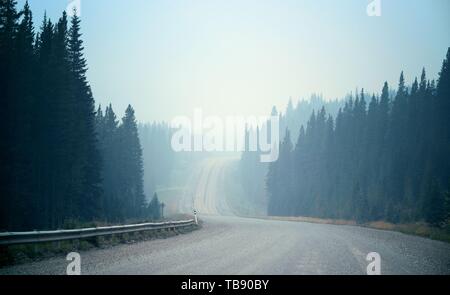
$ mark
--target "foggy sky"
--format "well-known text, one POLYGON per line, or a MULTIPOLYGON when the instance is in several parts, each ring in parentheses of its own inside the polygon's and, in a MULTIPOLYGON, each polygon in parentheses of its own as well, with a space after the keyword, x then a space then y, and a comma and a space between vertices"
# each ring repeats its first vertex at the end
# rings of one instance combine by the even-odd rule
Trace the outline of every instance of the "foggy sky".
MULTIPOLYGON (((192 116, 194 108, 199 107, 207 114, 223 116, 230 115, 268 115, 273 104, 284 109, 289 98, 307 98, 312 93, 323 93, 325 98, 342 97, 354 89, 363 87, 369 92, 379 92, 384 80, 396 86, 400 72, 404 70, 408 85, 425 65, 429 77, 436 77, 450 42, 450 2, 446 0, 410 0, 382 1, 382 17, 368 17, 366 13, 367 0, 351 0, 347 1, 255 0, 178 0, 162 1, 81 0, 82 28, 89 68, 88 75, 97 103, 105 104, 112 102, 116 112, 121 116, 128 103, 133 104, 139 121, 169 120, 178 115, 192 116)), ((39 28, 45 10, 55 22, 69 1, 30 0, 36 23, 39 28)), ((24 0, 19 0, 19 6, 23 6, 24 0)))

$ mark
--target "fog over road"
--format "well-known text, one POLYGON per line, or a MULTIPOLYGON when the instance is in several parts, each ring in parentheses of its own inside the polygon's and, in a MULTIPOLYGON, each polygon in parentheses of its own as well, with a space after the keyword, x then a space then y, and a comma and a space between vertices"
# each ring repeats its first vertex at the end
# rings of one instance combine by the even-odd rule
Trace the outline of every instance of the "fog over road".
MULTIPOLYGON (((149 241, 81 252, 82 266, 82 274, 365 274, 368 262, 364 259, 369 252, 378 252, 381 256, 381 274, 450 274, 450 244, 398 233, 357 227, 245 218, 233 216, 233 211, 228 205, 222 181, 224 172, 227 168, 228 159, 212 159, 206 161, 200 168, 192 173, 192 188, 188 191, 180 202, 180 208, 188 212, 194 205, 203 223, 202 229, 186 234, 166 239, 149 241)), ((64 257, 57 257, 48 260, 0 269, 0 274, 65 274, 67 263, 64 257)))
POLYGON ((197 170, 193 174, 188 184, 188 188, 180 203, 179 211, 192 214, 194 207, 201 216, 209 215, 207 216, 234 216, 233 210, 228 206, 226 191, 227 189, 224 184, 225 171, 231 162, 237 160, 234 158, 214 158, 204 160, 197 170))

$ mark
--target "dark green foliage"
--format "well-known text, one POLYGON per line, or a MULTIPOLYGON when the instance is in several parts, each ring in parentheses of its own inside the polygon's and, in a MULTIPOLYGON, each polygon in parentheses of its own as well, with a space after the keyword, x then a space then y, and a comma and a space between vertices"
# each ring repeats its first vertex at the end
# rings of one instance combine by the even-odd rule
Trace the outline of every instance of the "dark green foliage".
POLYGON ((96 120, 97 132, 100 150, 103 157, 101 174, 103 191, 103 195, 101 207, 104 214, 103 218, 113 221, 118 220, 122 220, 126 217, 122 210, 123 206, 121 203, 123 200, 118 193, 117 186, 120 184, 118 175, 120 167, 118 162, 120 151, 118 148, 118 122, 111 105, 106 108, 104 116, 101 107, 99 107, 96 116, 96 120))
POLYGON ((103 191, 103 197, 101 201, 102 217, 111 222, 123 221, 127 219, 145 217, 145 198, 143 190, 143 171, 142 152, 133 108, 129 105, 120 125, 110 104, 105 110, 104 116, 101 107, 98 108, 96 119, 97 132, 101 154, 103 155, 101 174, 103 191))
MULTIPOLYGON (((245 195, 249 198, 249 201, 253 203, 258 207, 267 207, 267 192, 265 183, 269 167, 268 163, 262 163, 260 160, 260 152, 256 151, 249 151, 249 139, 259 135, 259 131, 251 128, 247 128, 245 136, 246 140, 246 148, 241 157, 240 166, 240 172, 241 180, 245 195)), ((325 101, 321 96, 316 95, 312 95, 309 100, 300 100, 294 105, 291 99, 289 100, 285 114, 279 113, 275 107, 272 109, 271 116, 279 116, 280 140, 286 136, 285 131, 289 130, 292 143, 297 142, 300 130, 298 126, 306 125, 312 112, 324 108, 329 114, 333 116, 337 115, 339 109, 344 103, 340 100, 325 101)), ((330 121, 327 123, 334 123, 330 121)))
POLYGON ((75 132, 72 135, 76 143, 75 160, 72 165, 81 169, 78 175, 83 175, 79 184, 81 189, 76 191, 81 194, 77 199, 77 205, 81 214, 80 218, 83 220, 89 220, 100 215, 101 180, 100 175, 101 158, 98 150, 98 146, 95 129, 95 104, 90 87, 87 82, 85 74, 87 69, 86 61, 83 55, 83 49, 80 30, 80 20, 74 11, 71 23, 71 27, 69 31, 68 54, 69 68, 72 81, 72 95, 75 101, 72 115, 75 132))
POLYGON ((0 198, 0 216, 2 225, 8 223, 8 213, 12 210, 8 198, 18 187, 12 184, 17 173, 12 161, 17 155, 12 144, 14 137, 15 112, 17 111, 17 107, 14 103, 14 94, 18 84, 15 80, 16 74, 15 70, 16 54, 16 42, 19 24, 19 16, 16 9, 16 0, 1 0, 0 3, 0 96, 0 125, 2 126, 0 130, 0 184, 2 191, 0 198))
POLYGON ((430 186, 424 208, 425 214, 425 220, 429 223, 433 225, 437 226, 446 219, 445 213, 446 208, 445 199, 445 193, 440 188, 437 181, 433 180, 430 185, 430 186))
POLYGON ((143 188, 143 173, 142 150, 140 144, 136 120, 134 111, 132 107, 128 106, 126 110, 125 115, 122 120, 122 124, 119 128, 119 142, 118 142, 121 152, 122 165, 120 170, 122 174, 121 179, 125 185, 120 192, 126 201, 125 208, 128 216, 133 215, 141 216, 142 215, 145 202, 145 198, 143 188))
POLYGON ((267 178, 267 187, 270 199, 269 206, 269 215, 297 215, 330 218, 354 219, 360 222, 375 220, 387 220, 393 222, 404 222, 425 220, 434 225, 441 225, 448 217, 448 197, 450 173, 450 75, 449 71, 450 49, 448 50, 436 88, 434 81, 427 80, 424 69, 420 79, 415 79, 410 89, 406 87, 403 73, 401 73, 396 95, 391 99, 387 82, 383 87, 381 97, 372 96, 367 108, 365 91, 348 99, 343 107, 337 114, 334 126, 332 117, 327 117, 324 109, 317 113, 313 113, 305 128, 301 127, 295 149, 291 151, 286 143, 289 133, 281 145, 279 161, 271 164, 267 178))
POLYGON ((444 210, 444 215, 445 221, 447 224, 448 227, 450 224, 450 185, 447 187, 449 187, 444 193, 444 205, 445 203, 444 210))
POLYGON ((86 77, 87 63, 84 57, 80 28, 80 19, 76 15, 69 21, 65 12, 56 24, 44 17, 39 33, 35 35, 31 11, 28 2, 18 13, 15 0, 0 0, 0 103, 1 137, 0 146, 0 230, 18 230, 51 229, 62 227, 66 221, 88 222, 97 219, 118 219, 142 216, 144 197, 142 187, 142 160, 133 109, 129 107, 121 127, 117 127, 112 109, 107 110, 106 119, 100 114, 96 117, 94 99, 86 77), (110 207, 121 208, 123 213, 112 212, 110 207), (112 183, 121 184, 120 188, 107 186, 112 183), (107 149, 115 144, 115 152, 107 149), (120 204, 109 201, 120 199, 120 204), (96 126, 100 134, 97 138, 96 126), (108 162, 102 161, 103 156, 108 162))

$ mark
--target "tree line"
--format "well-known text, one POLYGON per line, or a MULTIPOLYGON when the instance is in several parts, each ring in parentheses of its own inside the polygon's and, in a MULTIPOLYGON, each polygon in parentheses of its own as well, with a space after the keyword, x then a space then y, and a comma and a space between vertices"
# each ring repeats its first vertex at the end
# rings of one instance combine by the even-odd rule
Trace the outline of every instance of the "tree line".
MULTIPOLYGON (((239 164, 239 175, 241 184, 244 192, 251 202, 258 205, 267 207, 268 197, 265 183, 269 165, 260 161, 260 151, 250 151, 249 146, 249 138, 254 138, 259 135, 260 130, 250 127, 246 127, 245 132, 245 150, 242 154, 239 164)), ((284 138, 286 130, 292 130, 291 137, 293 141, 297 140, 299 133, 299 128, 296 127, 307 123, 312 112, 316 109, 323 108, 331 115, 336 115, 341 107, 343 107, 345 100, 341 99, 329 100, 331 101, 324 100, 321 95, 312 94, 309 100, 301 99, 295 105, 290 98, 284 113, 278 111, 276 107, 272 107, 271 116, 279 116, 279 124, 280 138, 284 138)), ((270 126, 270 122, 266 122, 267 125, 270 126)))
POLYGON ((142 188, 142 156, 133 109, 129 106, 119 127, 111 106, 107 108, 104 115, 101 109, 96 113, 93 95, 86 77, 87 63, 85 58, 79 18, 75 11, 70 19, 65 12, 55 24, 45 16, 39 30, 36 34, 28 1, 19 12, 15 0, 0 0, 0 121, 0 185, 2 192, 0 198, 0 229, 15 230, 50 229, 59 228, 71 221, 84 222, 95 220, 117 221, 145 216, 145 199, 142 188))
MULTIPOLYGON (((343 99, 326 100, 320 95, 314 94, 310 96, 309 100, 301 99, 294 105, 292 99, 289 99, 284 115, 280 113, 280 138, 284 138, 286 129, 289 129, 291 133, 291 139, 296 143, 299 133, 299 126, 305 125, 309 119, 312 112, 321 108, 324 107, 329 115, 336 116, 340 108, 344 107, 344 101, 349 98, 343 99)), ((275 110, 272 110, 272 114, 277 112, 276 108, 275 110)))
POLYGON ((109 221, 118 221, 122 222, 130 218, 137 218, 145 215, 145 198, 143 186, 143 165, 142 152, 134 109, 129 105, 126 110, 120 125, 113 110, 112 104, 105 108, 104 115, 101 107, 98 108, 95 118, 99 143, 99 148, 102 155, 103 164, 101 171, 103 194, 101 207, 104 214, 104 218, 109 221))
POLYGON ((161 187, 169 187, 173 181, 172 180, 172 174, 179 165, 177 156, 171 147, 171 137, 173 133, 173 129, 166 122, 152 122, 154 123, 139 124, 138 129, 143 151, 144 177, 144 191, 147 196, 151 196, 161 187))
POLYGON ((401 73, 396 94, 392 97, 388 82, 384 83, 380 96, 366 94, 364 90, 347 100, 336 116, 328 115, 324 108, 312 114, 306 125, 299 128, 298 137, 294 146, 291 137, 291 132, 287 129, 284 139, 280 144, 280 156, 278 161, 271 164, 267 176, 266 185, 269 196, 268 211, 270 215, 309 216, 325 218, 351 219, 361 222, 377 220, 385 220, 393 222, 426 221, 434 225, 441 225, 448 221, 450 210, 450 77, 449 69, 450 52, 449 48, 437 81, 427 79, 424 68, 420 78, 416 78, 410 87, 406 87, 403 72, 401 73))

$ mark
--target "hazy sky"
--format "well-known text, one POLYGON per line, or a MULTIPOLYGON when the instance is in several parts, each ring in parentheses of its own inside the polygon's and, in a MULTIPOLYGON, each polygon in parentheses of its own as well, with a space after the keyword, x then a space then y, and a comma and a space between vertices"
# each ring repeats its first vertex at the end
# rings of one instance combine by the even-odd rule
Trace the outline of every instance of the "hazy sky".
MULTIPOLYGON (((162 0, 158 1, 140 0, 81 0, 82 28, 89 67, 88 75, 97 103, 104 105, 111 102, 121 117, 128 102, 134 106, 140 121, 170 120, 177 115, 191 116, 195 107, 202 107, 205 113, 213 115, 267 115, 273 105, 284 108, 289 98, 307 98, 312 93, 322 93, 327 98, 342 97, 357 87, 379 92, 384 80, 396 85, 400 71, 404 70, 408 83, 426 67, 429 76, 436 77, 450 42, 450 0, 381 0, 382 16, 368 17, 365 10, 370 0, 319 1, 283 0, 162 0)), ((35 22, 39 27, 45 10, 50 18, 55 22, 66 6, 69 0, 29 0, 35 16, 35 22)), ((23 6, 24 0, 19 0, 19 5, 23 6)))

